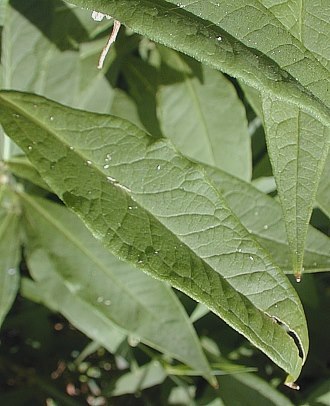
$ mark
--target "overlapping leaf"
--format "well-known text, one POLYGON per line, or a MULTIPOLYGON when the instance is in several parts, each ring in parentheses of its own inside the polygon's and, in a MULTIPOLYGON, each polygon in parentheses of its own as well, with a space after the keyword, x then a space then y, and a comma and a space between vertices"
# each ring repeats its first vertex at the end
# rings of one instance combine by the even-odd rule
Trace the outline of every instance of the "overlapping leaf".
POLYGON ((79 108, 85 108, 93 111, 108 112, 112 105, 113 99, 115 94, 108 81, 103 74, 95 71, 95 59, 103 45, 96 42, 81 45, 79 50, 78 43, 88 39, 88 33, 86 28, 69 7, 58 7, 55 2, 41 2, 37 0, 26 2, 15 0, 7 7, 6 20, 3 33, 2 51, 3 75, 3 88, 30 91, 50 97, 55 100, 79 108))
POLYGON ((15 200, 15 198, 8 188, 2 184, 2 174, 0 171, 0 326, 1 326, 6 315, 10 309, 16 296, 19 285, 19 272, 18 267, 20 259, 19 217, 19 209, 15 200))
POLYGON ((168 355, 173 356, 192 366, 206 376, 209 374, 209 368, 195 333, 180 303, 169 287, 115 259, 86 229, 77 217, 65 208, 46 201, 21 194, 25 226, 27 232, 26 257, 31 272, 43 293, 43 302, 48 306, 59 311, 71 321, 76 327, 111 351, 114 344, 114 339, 118 340, 126 334, 132 335, 134 339, 149 344, 168 355), (159 317, 163 322, 161 327, 158 323, 159 317))
MULTIPOLYGON (((293 107, 281 100, 270 95, 264 94, 263 105, 256 108, 263 117, 267 136, 268 148, 282 205, 291 252, 293 268, 299 279, 303 268, 303 256, 308 224, 314 203, 318 185, 319 189, 318 196, 324 201, 320 204, 327 213, 327 189, 328 180, 325 173, 320 183, 322 170, 328 155, 330 139, 330 131, 328 127, 319 122, 301 109, 293 107)), ((285 3, 279 4, 275 1, 270 1, 264 3, 274 15, 278 21, 286 27, 303 45, 328 71, 328 84, 329 82, 329 55, 325 32, 330 32, 330 7, 317 5, 313 2, 295 3, 292 7, 285 3)))
POLYGON ((311 116, 300 109, 277 99, 263 95, 263 113, 269 154, 272 164, 286 224, 287 234, 291 252, 293 270, 298 281, 303 271, 303 258, 308 226, 315 200, 318 187, 325 161, 328 155, 330 139, 330 127, 326 127, 311 116))
MULTIPOLYGON (((250 184, 242 181, 221 170, 207 166, 203 167, 214 184, 224 196, 230 207, 243 224, 265 249, 269 251, 273 259, 280 268, 287 273, 292 273, 290 258, 290 253, 280 204, 274 199, 260 191, 250 184)), ((304 269, 305 273, 322 272, 330 270, 330 241, 328 237, 309 225, 304 258, 304 269)), ((43 181, 39 174, 27 158, 20 157, 16 157, 5 163, 14 174, 35 184, 43 188, 49 189, 48 185, 43 181)), ((327 187, 319 191, 319 197, 322 191, 325 200, 329 195, 327 187)), ((327 185, 327 177, 325 172, 323 175, 324 183, 320 185, 327 185)), ((323 201, 320 196, 319 200, 323 201)))
POLYGON ((317 194, 317 204, 326 215, 330 218, 330 153, 328 153, 328 155, 324 168, 319 187, 317 194))
MULTIPOLYGON (((251 184, 246 183, 229 175, 222 171, 212 168, 205 167, 206 171, 214 183, 221 191, 231 208, 238 217, 244 226, 249 230, 265 249, 269 251, 275 262, 279 265, 281 269, 288 273, 292 272, 290 257, 290 250, 288 245, 281 207, 277 201, 254 188, 251 184)), ((326 236, 314 228, 309 225, 304 260, 304 266, 305 272, 330 271, 330 239, 326 236)))
POLYGON ((188 65, 191 69, 189 73, 185 73, 185 62, 179 54, 173 52, 171 59, 176 62, 177 76, 177 82, 162 86, 158 95, 158 108, 163 134, 171 139, 178 149, 187 156, 231 173, 245 180, 251 180, 251 148, 244 106, 241 102, 233 85, 220 73, 205 67, 201 67, 198 63, 188 65))
POLYGON ((287 280, 232 213, 220 195, 208 181, 203 171, 176 152, 169 141, 153 138, 129 123, 118 118, 72 110, 36 96, 14 92, 2 92, 0 99, 0 118, 7 132, 25 151, 42 176, 57 194, 82 218, 97 237, 115 254, 160 279, 167 280, 174 286, 206 305, 238 331, 242 333, 291 375, 289 381, 297 378, 303 362, 295 342, 275 320, 280 320, 300 341, 303 358, 307 352, 308 340, 304 315, 297 295, 287 280))
MULTIPOLYGON (((193 56, 203 62, 226 72, 259 90, 263 94, 266 117, 265 124, 268 136, 268 145, 283 209, 294 271, 299 279, 302 271, 303 254, 308 224, 315 199, 318 184, 330 141, 328 128, 330 121, 330 101, 329 92, 330 74, 328 68, 327 44, 324 39, 330 31, 328 22, 322 20, 322 28, 317 41, 310 40, 318 29, 314 24, 320 20, 322 5, 316 6, 309 2, 299 5, 300 24, 292 24, 292 10, 286 18, 285 10, 287 6, 279 7, 273 2, 262 3, 256 0, 214 2, 209 0, 197 1, 158 0, 153 2, 141 1, 137 7, 135 2, 124 0, 101 0, 97 1, 75 0, 75 4, 104 11, 113 16, 137 31, 148 36, 152 39, 193 56), (314 120, 317 127, 324 127, 320 132, 324 135, 315 148, 309 134, 302 134, 307 125, 299 123, 304 115, 303 121, 314 120), (290 122, 286 122, 287 116, 272 118, 272 112, 285 111, 291 109, 290 122), (282 132, 282 122, 291 135, 287 141, 282 132), (307 154, 312 160, 306 165, 307 154), (305 16, 309 23, 304 21, 305 16), (300 126, 304 127, 301 133, 300 126)), ((329 15, 329 8, 325 7, 325 15, 329 15)))
POLYGON ((126 0, 72 0, 73 3, 85 8, 99 10, 113 16, 137 32, 141 33, 156 41, 194 57, 202 62, 240 79, 252 86, 296 105, 309 112, 325 124, 329 124, 329 73, 321 63, 293 36, 283 26, 259 1, 255 0, 213 2, 208 0, 192 1, 174 1, 156 0, 152 2, 145 0, 138 1, 126 0))

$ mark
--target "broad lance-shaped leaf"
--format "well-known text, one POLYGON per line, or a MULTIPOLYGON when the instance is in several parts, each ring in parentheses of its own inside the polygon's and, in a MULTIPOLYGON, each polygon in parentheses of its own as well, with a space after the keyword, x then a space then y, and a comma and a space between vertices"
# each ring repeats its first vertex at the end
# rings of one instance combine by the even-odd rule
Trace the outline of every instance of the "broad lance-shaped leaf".
POLYGON ((113 344, 113 330, 122 331, 121 337, 127 334, 191 366, 205 376, 210 377, 210 369, 200 344, 186 313, 176 296, 168 286, 148 276, 111 255, 91 234, 77 217, 66 208, 25 194, 20 194, 24 215, 24 224, 27 235, 26 248, 26 259, 31 273, 43 291, 43 303, 59 311, 89 336, 109 349, 113 344), (160 318, 164 322, 161 327, 158 323, 160 318))
POLYGON ((263 95, 263 111, 269 156, 273 167, 275 178, 284 216, 289 244, 291 249, 292 265, 297 281, 300 281, 303 270, 303 258, 308 226, 315 200, 318 187, 325 161, 328 155, 330 140, 330 127, 326 127, 309 115, 305 113, 300 109, 269 96, 263 95))
POLYGON ((302 43, 289 33, 270 11, 256 0, 227 0, 220 3, 214 3, 208 0, 191 1, 139 0, 71 0, 74 4, 93 10, 97 10, 109 14, 137 32, 147 36, 153 40, 185 53, 212 67, 227 73, 262 91, 299 106, 325 124, 330 124, 329 79, 329 72, 302 43))
MULTIPOLYGON (((163 85, 158 93, 158 108, 163 134, 172 140, 175 146, 188 157, 224 170, 245 180, 251 180, 251 153, 250 136, 248 132, 245 109, 233 85, 221 73, 206 67, 202 67, 194 61, 190 62, 191 74, 185 72, 185 61, 178 53, 171 51, 171 57, 176 63, 178 72, 177 74, 178 82, 167 85, 163 85)), ((163 69, 163 75, 166 75, 166 69, 163 69)))
MULTIPOLYGON (((263 98, 263 110, 268 148, 286 223, 288 238, 292 253, 293 268, 299 281, 302 270, 303 253, 308 224, 315 200, 316 194, 324 164, 328 154, 330 141, 330 127, 322 125, 301 109, 293 107, 271 95, 267 94, 263 98)), ((300 41, 304 48, 313 54, 327 73, 325 84, 322 79, 316 72, 305 72, 311 83, 323 84, 326 98, 324 100, 329 102, 330 64, 330 56, 328 50, 328 40, 330 33, 330 8, 322 4, 308 0, 290 5, 283 3, 279 5, 273 0, 269 0, 267 6, 276 19, 285 26, 292 35, 300 41)))
POLYGON ((153 138, 130 123, 115 117, 94 114, 67 108, 37 96, 16 92, 0 92, 0 120, 6 131, 23 149, 43 177, 52 188, 84 221, 92 231, 112 252, 157 278, 167 281, 193 298, 205 304, 234 328, 245 336, 280 366, 289 373, 288 383, 298 377, 308 350, 308 337, 304 313, 297 294, 284 275, 271 261, 268 255, 252 237, 226 205, 222 197, 210 183, 201 169, 179 154, 168 140, 153 138), (294 340, 275 320, 284 324, 296 337, 300 344, 298 348, 294 340))
POLYGON ((244 90, 256 111, 263 119, 266 132, 269 156, 271 160, 283 211, 291 253, 293 268, 298 280, 300 280, 303 267, 304 248, 309 221, 314 204, 317 190, 317 203, 326 214, 328 210, 329 192, 329 157, 330 129, 299 109, 292 106, 282 101, 276 100, 268 95, 264 95, 263 102, 260 94, 249 87, 244 86, 244 90))
POLYGON ((15 198, 15 196, 6 185, 1 185, 2 181, 6 175, 0 171, 0 328, 4 319, 11 307, 15 299, 19 285, 19 272, 18 267, 20 259, 19 219, 20 219, 19 207, 15 198))

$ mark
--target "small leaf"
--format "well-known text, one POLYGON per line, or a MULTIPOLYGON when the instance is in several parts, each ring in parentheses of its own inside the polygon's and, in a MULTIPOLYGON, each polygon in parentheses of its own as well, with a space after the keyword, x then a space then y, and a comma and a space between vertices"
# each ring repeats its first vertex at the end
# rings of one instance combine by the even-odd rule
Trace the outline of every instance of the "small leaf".
POLYGON ((126 335, 115 326, 112 322, 101 315, 91 306, 85 301, 74 295, 66 285, 66 281, 60 278, 57 274, 51 259, 41 250, 32 254, 29 259, 29 268, 37 279, 41 273, 39 268, 43 267, 44 275, 49 275, 49 279, 43 278, 34 282, 28 278, 23 278, 22 280, 20 292, 22 296, 30 300, 43 305, 55 312, 62 314, 70 323, 90 338, 96 341, 111 353, 115 353, 120 345, 125 340, 126 335))
MULTIPOLYGON (((20 259, 19 218, 19 210, 15 196, 10 190, 10 189, 0 183, 0 327, 2 324, 4 319, 11 307, 15 299, 19 285, 19 271, 18 267, 20 259)), ((0 171, 0 181, 2 175, 0 171)))
POLYGON ((308 339, 305 318, 298 296, 286 278, 233 214, 219 193, 209 182, 202 170, 179 154, 168 140, 153 138, 133 125, 119 118, 69 109, 40 97, 17 92, 0 92, 0 119, 8 134, 22 147, 41 175, 58 195, 80 216, 97 237, 116 255, 131 262, 148 273, 171 284, 207 306, 234 328, 245 336, 290 374, 290 380, 297 379, 308 349, 308 339), (278 320, 294 333, 300 343, 303 359, 299 355, 299 349, 289 334, 273 320, 278 320))
POLYGON ((162 383, 166 378, 166 374, 160 363, 156 361, 154 361, 151 363, 143 366, 125 374, 116 381, 114 390, 111 393, 112 396, 119 396, 130 393, 132 394, 139 393, 143 390, 162 383))

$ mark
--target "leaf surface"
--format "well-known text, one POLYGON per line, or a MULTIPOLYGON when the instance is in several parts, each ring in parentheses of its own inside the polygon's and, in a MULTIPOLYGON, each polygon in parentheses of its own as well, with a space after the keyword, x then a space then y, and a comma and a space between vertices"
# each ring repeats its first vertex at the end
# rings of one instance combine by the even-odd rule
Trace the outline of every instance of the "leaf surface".
MULTIPOLYGON (((273 198, 257 190, 255 187, 228 174, 215 168, 205 167, 208 175, 219 189, 233 211, 238 217, 242 223, 267 251, 269 251, 275 263, 279 265, 281 269, 288 273, 292 272, 290 257, 290 248, 288 245, 282 210, 280 204, 273 198)), ((330 239, 322 233, 309 225, 303 265, 306 272, 330 271, 330 239)))
MULTIPOLYGON (((284 214, 289 243, 291 247, 293 268, 298 278, 303 270, 303 259, 304 247, 307 229, 324 165, 329 152, 330 136, 330 128, 320 123, 300 108, 296 108, 270 95, 264 95, 263 100, 263 109, 269 154, 271 159, 278 190, 284 214)), ((330 35, 330 7, 326 4, 316 3, 309 0, 294 3, 292 7, 287 4, 277 4, 275 0, 270 0, 266 5, 279 22, 283 24, 287 29, 322 66, 327 74, 327 86, 330 82, 330 63, 327 37, 330 35)), ((307 74, 311 81, 322 83, 322 79, 316 72, 307 74)), ((326 100, 330 101, 329 94, 329 88, 325 87, 326 100)))
MULTIPOLYGON (((284 272, 288 274, 292 273, 290 258, 290 251, 287 240, 285 226, 282 212, 280 204, 273 198, 258 190, 256 186, 243 181, 221 170, 205 165, 204 168, 213 183, 225 198, 230 207, 242 223, 259 243, 269 252, 276 263, 284 272)), ((326 235, 309 225, 304 257, 304 272, 307 273, 330 271, 330 239, 326 235)), ((27 158, 23 157, 15 157, 5 163, 15 175, 16 175, 46 189, 49 188, 27 158)), ((324 190, 324 199, 328 198, 327 178, 326 172, 323 173, 323 181, 320 186, 325 185, 324 190)))
POLYGON ((209 374, 208 365, 196 335, 182 306, 170 288, 113 257, 90 233, 77 217, 61 206, 25 195, 21 195, 25 225, 27 232, 27 260, 31 273, 42 289, 44 301, 47 306, 58 310, 86 334, 112 351, 114 337, 121 341, 126 334, 131 334, 137 340, 145 343, 192 366, 205 375, 209 374), (158 322, 160 317, 163 322, 161 327, 158 322))
POLYGON ((20 259, 19 216, 19 210, 15 197, 5 185, 1 185, 1 177, 5 175, 0 174, 0 328, 4 319, 11 307, 15 299, 19 285, 19 272, 18 267, 20 259))
MULTIPOLYGON (((51 98, 64 104, 93 111, 109 112, 113 103, 115 93, 105 75, 95 68, 98 55, 103 45, 96 41, 91 41, 85 44, 89 37, 87 28, 82 21, 85 14, 81 9, 74 10, 62 3, 61 7, 55 2, 47 2, 36 0, 25 2, 18 0, 12 0, 7 8, 7 14, 3 32, 3 53, 2 57, 3 69, 3 88, 34 92, 51 98)), ((93 23, 92 18, 89 23, 93 23)))
POLYGON ((219 391, 219 396, 224 402, 225 406, 235 405, 243 404, 247 406, 262 406, 266 405, 273 406, 293 406, 290 400, 268 383, 267 382, 252 374, 238 374, 237 376, 224 376, 219 379, 219 385, 221 389, 219 391))
POLYGON ((288 240, 291 250, 292 266, 298 281, 303 271, 303 258, 308 226, 314 204, 319 183, 325 162, 328 155, 330 139, 330 130, 312 117, 298 108, 268 96, 263 95, 263 110, 265 127, 267 138, 268 151, 272 165, 286 225, 288 240))
POLYGON ((322 211, 330 218, 330 153, 328 153, 327 160, 326 160, 319 186, 316 199, 317 204, 322 211))
POLYGON ((186 72, 184 59, 179 54, 173 52, 172 63, 175 58, 178 74, 177 83, 162 86, 158 94, 158 110, 163 134, 169 138, 179 150, 187 156, 199 161, 224 170, 245 180, 251 180, 251 148, 244 106, 241 102, 233 85, 220 73, 206 67, 195 66, 191 63, 191 73, 186 72))
POLYGON ((245 91, 259 116, 263 118, 267 139, 268 151, 272 164, 284 216, 289 243, 291 250, 292 265, 298 279, 304 269, 303 259, 305 242, 309 221, 315 201, 327 215, 329 204, 329 195, 328 191, 329 177, 329 157, 330 129, 301 110, 286 103, 265 95, 263 99, 252 89, 245 86, 245 91))
POLYGON ((7 133, 22 147, 41 175, 52 188, 84 221, 97 237, 116 255, 131 262, 148 273, 171 284, 207 306, 234 328, 245 336, 290 374, 289 381, 298 377, 308 347, 308 339, 305 318, 299 299, 289 282, 233 214, 219 193, 209 182, 202 169, 179 154, 168 140, 153 138, 131 124, 119 118, 73 110, 36 96, 17 92, 0 92, 0 119, 7 133), (281 326, 273 321, 278 319, 294 333, 301 344, 303 359, 299 358, 299 351, 294 341, 281 326))
POLYGON ((283 26, 272 13, 257 0, 229 0, 218 3, 208 0, 190 1, 174 1, 156 0, 152 2, 145 0, 138 1, 126 0, 73 0, 74 4, 93 10, 98 10, 111 15, 135 31, 147 36, 151 39, 194 57, 202 62, 242 80, 247 84, 259 90, 301 107, 326 124, 330 123, 329 78, 329 72, 310 51, 283 26))

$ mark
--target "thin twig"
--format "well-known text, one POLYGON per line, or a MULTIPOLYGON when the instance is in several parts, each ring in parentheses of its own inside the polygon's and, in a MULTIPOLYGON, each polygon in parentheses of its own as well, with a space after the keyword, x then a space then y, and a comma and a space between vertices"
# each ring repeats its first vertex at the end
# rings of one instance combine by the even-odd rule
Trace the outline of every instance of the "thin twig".
POLYGON ((105 47, 103 49, 100 56, 98 64, 98 69, 102 69, 104 64, 105 59, 108 53, 111 46, 115 41, 120 28, 121 24, 118 20, 114 20, 113 28, 105 47))

